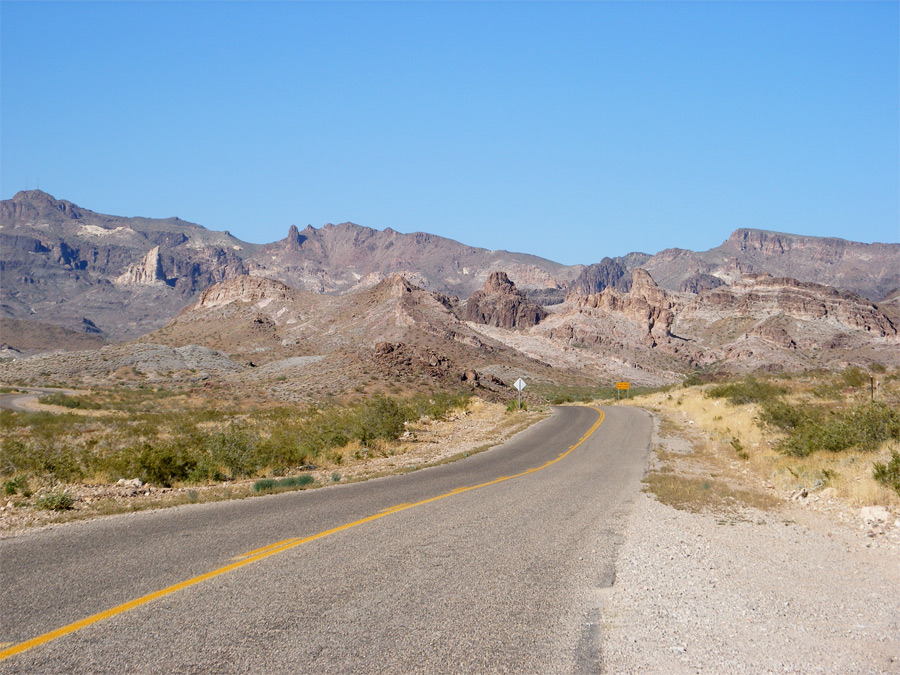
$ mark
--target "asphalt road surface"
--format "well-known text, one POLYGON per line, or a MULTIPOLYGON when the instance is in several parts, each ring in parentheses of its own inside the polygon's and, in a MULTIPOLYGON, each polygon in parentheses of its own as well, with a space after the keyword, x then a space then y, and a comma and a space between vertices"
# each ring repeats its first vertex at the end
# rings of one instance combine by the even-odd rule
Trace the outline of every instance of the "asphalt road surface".
POLYGON ((614 578, 615 555, 646 465, 652 425, 648 413, 632 408, 564 407, 503 446, 459 462, 391 478, 232 502, 189 506, 70 524, 0 541, 0 672, 185 672, 524 673, 597 672, 599 657, 598 609, 614 578))
POLYGON ((77 394, 77 391, 57 388, 51 388, 19 387, 21 393, 8 393, 0 394, 0 409, 3 409, 18 412, 27 412, 34 411, 25 404, 29 402, 36 401, 41 395, 54 393, 69 394, 77 394))

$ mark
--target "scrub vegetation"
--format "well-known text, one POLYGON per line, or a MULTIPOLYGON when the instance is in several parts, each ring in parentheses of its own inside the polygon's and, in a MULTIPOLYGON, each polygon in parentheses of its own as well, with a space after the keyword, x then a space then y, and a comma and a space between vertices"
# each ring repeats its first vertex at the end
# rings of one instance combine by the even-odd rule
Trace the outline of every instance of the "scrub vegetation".
POLYGON ((660 411, 667 425, 678 430, 665 432, 690 437, 693 451, 686 455, 658 451, 668 469, 649 475, 648 486, 668 502, 703 502, 715 499, 711 475, 738 485, 748 474, 756 476, 758 484, 786 495, 805 489, 812 494, 833 487, 828 494, 857 506, 877 504, 900 506, 900 371, 889 372, 877 363, 868 370, 852 366, 841 372, 764 375, 707 383, 697 378, 676 389, 638 398, 636 404, 660 411), (687 467, 688 479, 671 477, 674 466, 687 467))
MULTIPOLYGON (((319 406, 262 406, 251 409, 228 402, 217 402, 184 392, 122 387, 79 396, 54 394, 43 397, 47 402, 83 412, 1 412, 0 417, 0 475, 9 491, 31 480, 37 484, 74 483, 110 484, 120 479, 137 478, 157 486, 190 485, 258 477, 282 476, 314 464, 340 464, 347 451, 362 455, 389 452, 388 446, 403 435, 407 423, 422 419, 442 419, 450 410, 466 406, 469 395, 441 393, 404 398, 379 395, 319 406)), ((265 484, 256 491, 303 486, 276 483, 269 487, 265 484)))

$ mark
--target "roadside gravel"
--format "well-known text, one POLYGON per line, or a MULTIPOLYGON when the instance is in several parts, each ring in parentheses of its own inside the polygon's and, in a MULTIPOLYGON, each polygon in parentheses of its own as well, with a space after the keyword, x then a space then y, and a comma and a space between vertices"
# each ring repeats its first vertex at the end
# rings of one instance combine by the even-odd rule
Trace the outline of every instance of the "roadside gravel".
POLYGON ((615 583, 603 609, 601 653, 604 673, 900 673, 900 522, 892 522, 873 529, 856 516, 841 522, 831 514, 789 501, 772 512, 743 507, 728 513, 697 513, 671 508, 645 493, 638 497, 618 560, 615 583))

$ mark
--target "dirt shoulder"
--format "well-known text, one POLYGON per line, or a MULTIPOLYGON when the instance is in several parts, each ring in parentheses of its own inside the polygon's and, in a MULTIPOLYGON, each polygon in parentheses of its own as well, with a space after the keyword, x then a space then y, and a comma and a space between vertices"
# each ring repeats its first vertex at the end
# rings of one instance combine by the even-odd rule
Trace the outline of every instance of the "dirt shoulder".
POLYGON ((696 423, 691 413, 657 408, 648 490, 638 498, 618 560, 615 584, 604 605, 601 650, 604 673, 769 673, 900 673, 900 524, 893 503, 883 507, 862 507, 838 498, 833 491, 788 490, 774 481, 764 480, 696 423))

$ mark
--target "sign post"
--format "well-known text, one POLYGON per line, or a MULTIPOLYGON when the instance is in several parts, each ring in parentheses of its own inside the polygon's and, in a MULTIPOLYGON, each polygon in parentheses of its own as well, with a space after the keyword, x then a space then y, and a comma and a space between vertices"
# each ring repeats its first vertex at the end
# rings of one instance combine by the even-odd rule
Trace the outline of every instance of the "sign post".
POLYGON ((518 409, 522 410, 521 409, 521 391, 525 388, 526 384, 520 377, 515 382, 513 386, 517 389, 518 393, 518 409))
POLYGON ((630 386, 630 382, 616 382, 617 397, 617 401, 621 400, 620 399, 620 394, 623 389, 626 393, 626 398, 628 398, 628 393, 630 386))

